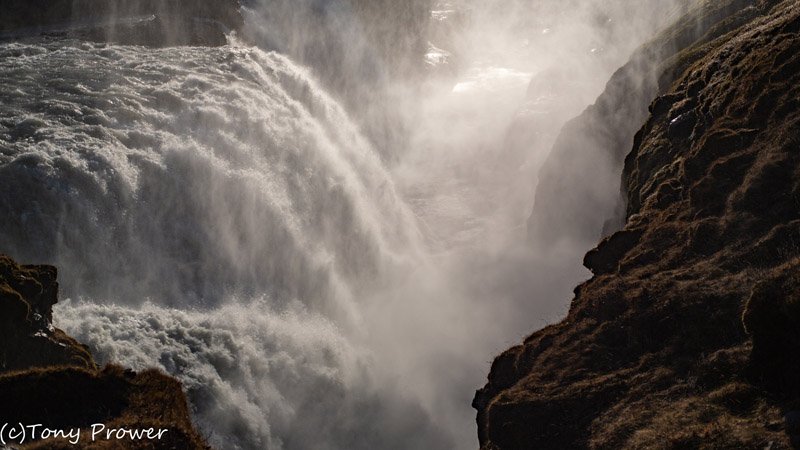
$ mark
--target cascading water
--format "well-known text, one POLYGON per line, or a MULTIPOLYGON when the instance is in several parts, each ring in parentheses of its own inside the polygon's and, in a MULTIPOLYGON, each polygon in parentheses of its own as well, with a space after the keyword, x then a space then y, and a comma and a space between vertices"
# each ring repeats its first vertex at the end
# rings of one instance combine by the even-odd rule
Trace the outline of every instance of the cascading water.
POLYGON ((385 396, 375 397, 362 360, 368 356, 349 342, 340 328, 357 331, 362 318, 356 301, 376 286, 385 271, 395 271, 416 259, 417 238, 414 223, 373 151, 338 105, 301 69, 282 56, 245 47, 149 49, 60 42, 40 45, 7 44, 0 63, 2 94, 4 133, 0 134, 0 207, 7 212, 0 219, 0 247, 22 258, 51 261, 62 268, 65 295, 87 300, 59 310, 60 324, 94 348, 101 360, 112 360, 135 367, 160 366, 186 381, 199 421, 221 448, 348 447, 347 436, 360 436, 356 448, 407 447, 408 439, 428 439, 405 428, 371 437, 370 429, 387 426, 348 409, 387 409, 385 396), (352 415, 346 430, 337 430, 329 414, 352 415), (310 436, 301 422, 316 432, 310 436))
POLYGON ((17 213, 4 216, 4 246, 24 256, 33 250, 21 237, 33 234, 42 237, 34 255, 57 254, 67 278, 83 279, 82 294, 145 297, 211 303, 233 290, 274 294, 275 298, 317 299, 321 306, 346 310, 354 287, 367 271, 380 272, 398 250, 415 246, 414 226, 383 167, 344 112, 300 69, 281 56, 233 46, 224 49, 180 48, 157 51, 133 47, 95 48, 89 45, 59 46, 8 46, 3 61, 3 104, 16 106, 3 112, 3 120, 11 125, 3 138, 4 207, 17 213))
MULTIPOLYGON (((373 67, 389 60, 350 53, 331 74, 313 65, 317 49, 299 30, 269 28, 291 11, 290 27, 313 26, 292 2, 249 2, 247 28, 263 48, 278 48, 290 57, 231 39, 227 47, 148 48, 45 38, 0 44, 0 250, 20 260, 59 265, 64 300, 55 313, 57 325, 91 347, 97 359, 135 368, 160 367, 184 381, 198 426, 221 449, 364 449, 471 448, 476 443, 470 400, 486 373, 489 358, 533 326, 559 317, 572 286, 584 275, 579 256, 586 248, 532 249, 521 245, 537 167, 561 123, 593 97, 633 44, 605 60, 595 55, 595 41, 581 41, 596 13, 567 15, 561 7, 542 12, 536 25, 541 41, 520 41, 503 20, 519 15, 502 1, 471 9, 470 39, 448 35, 463 55, 461 77, 435 79, 418 90, 401 83, 378 94, 371 92, 390 80, 373 67), (580 95, 546 96, 527 86, 530 77, 569 57, 582 69, 580 95), (533 132, 548 135, 528 148, 502 149, 515 139, 508 126, 521 114, 547 118, 533 132), (408 142, 403 154, 387 156, 387 148, 375 146, 383 120, 403 116, 409 136, 384 142, 408 142), (361 104, 399 99, 408 92, 422 92, 416 106, 361 104), (353 93, 361 78, 369 80, 361 93, 353 93), (306 59, 312 68, 301 67, 289 58, 306 59)), ((330 29, 354 51, 374 51, 353 23, 339 21, 357 8, 339 8, 330 29)), ((469 10, 459 2, 438 2, 431 20, 441 21, 469 10)), ((443 59, 446 52, 431 44, 430 58, 443 59)), ((301 2, 313 10, 321 2, 301 2)))

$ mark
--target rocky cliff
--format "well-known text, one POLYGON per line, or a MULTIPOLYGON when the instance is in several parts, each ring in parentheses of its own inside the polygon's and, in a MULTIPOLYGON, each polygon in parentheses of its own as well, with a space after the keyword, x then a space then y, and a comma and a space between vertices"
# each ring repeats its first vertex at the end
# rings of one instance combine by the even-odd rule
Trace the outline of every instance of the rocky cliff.
POLYGON ((577 287, 567 319, 537 332, 494 360, 487 383, 474 397, 482 449, 649 448, 789 448, 800 446, 800 295, 800 32, 800 1, 716 2, 706 7, 732 6, 706 37, 693 41, 663 60, 662 88, 649 108, 649 116, 630 146, 611 138, 608 148, 625 155, 622 184, 625 199, 624 228, 602 241, 583 261, 595 276, 577 287))
POLYGON ((635 134, 648 115, 648 103, 658 95, 666 91, 675 79, 703 50, 704 46, 711 45, 721 36, 747 23, 760 13, 757 0, 722 0, 713 2, 702 1, 656 37, 636 51, 628 63, 615 73, 596 102, 563 128, 551 152, 540 171, 534 206, 529 221, 529 235, 532 241, 553 242, 562 239, 570 239, 582 245, 591 246, 603 235, 620 228, 624 219, 621 204, 619 182, 623 162, 635 134))
POLYGON ((0 307, 2 311, 0 318, 0 371, 5 372, 26 369, 31 367, 57 365, 73 365, 94 370, 95 365, 87 349, 59 330, 52 327, 52 307, 57 301, 58 285, 56 281, 56 268, 49 266, 20 266, 7 257, 0 254, 0 307))
POLYGON ((111 365, 99 370, 86 347, 52 326, 52 307, 57 301, 56 268, 49 266, 20 266, 6 256, 0 255, 0 406, 0 424, 42 425, 50 429, 82 429, 80 442, 72 442, 68 439, 37 439, 29 433, 26 439, 11 439, 6 426, 0 434, 3 445, 19 442, 27 449, 93 448, 180 449, 207 449, 203 438, 193 428, 187 403, 178 381, 154 370, 138 373, 111 365), (100 434, 93 442, 91 425, 102 424, 108 429, 165 429, 160 439, 138 440, 125 436, 121 439, 100 434))

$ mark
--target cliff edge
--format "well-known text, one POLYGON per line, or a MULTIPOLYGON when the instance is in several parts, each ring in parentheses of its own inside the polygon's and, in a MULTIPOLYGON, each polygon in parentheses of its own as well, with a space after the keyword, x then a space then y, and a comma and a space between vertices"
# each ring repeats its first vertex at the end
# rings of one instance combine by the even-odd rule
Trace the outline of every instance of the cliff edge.
POLYGON ((678 76, 699 56, 721 42, 720 38, 763 14, 763 2, 756 0, 725 0, 709 1, 697 0, 693 6, 652 40, 639 48, 625 65, 615 72, 594 104, 563 127, 539 174, 532 214, 529 218, 528 231, 530 240, 540 243, 550 243, 565 239, 587 248, 593 246, 599 238, 621 228, 624 221, 624 210, 619 193, 623 162, 637 131, 648 118, 648 104, 657 96, 667 91, 678 76))
POLYGON ((751 2, 736 13, 748 15, 718 37, 685 48, 673 57, 674 81, 650 104, 648 121, 635 136, 633 148, 625 157, 622 184, 626 202, 624 228, 603 240, 583 261, 595 276, 577 287, 567 319, 537 332, 495 359, 486 385, 476 393, 475 403, 481 449, 647 448, 652 449, 717 448, 799 448, 800 439, 800 235, 800 0, 751 2))
POLYGON ((87 348, 52 325, 52 307, 57 301, 57 268, 50 266, 23 266, 0 254, 0 386, 0 424, 7 424, 0 433, 1 445, 19 444, 19 448, 31 449, 112 448, 149 449, 207 449, 205 441, 193 427, 186 399, 178 381, 155 370, 136 372, 112 365, 99 369, 87 348), (105 432, 112 430, 165 430, 158 439, 138 439, 130 435, 105 432), (44 427, 51 430, 81 430, 80 439, 73 437, 42 439, 44 427), (40 428, 27 428, 27 433, 21 435, 10 430, 16 423, 26 427, 41 424, 40 428))

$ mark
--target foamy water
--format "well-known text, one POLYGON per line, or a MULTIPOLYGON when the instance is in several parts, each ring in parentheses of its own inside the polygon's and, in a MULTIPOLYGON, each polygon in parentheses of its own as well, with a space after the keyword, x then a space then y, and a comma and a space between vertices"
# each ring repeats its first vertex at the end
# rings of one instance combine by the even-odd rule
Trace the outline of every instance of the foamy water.
MULTIPOLYGON (((55 309, 56 325, 90 346, 97 359, 137 368, 158 367, 180 378, 187 390, 195 421, 214 446, 223 449, 459 449, 477 446, 471 396, 484 380, 492 357, 536 327, 558 319, 565 312, 573 285, 587 275, 580 263, 585 246, 523 246, 538 169, 563 123, 591 101, 634 43, 614 55, 612 46, 592 53, 609 34, 607 23, 596 33, 597 1, 585 9, 564 12, 560 3, 544 3, 534 12, 526 2, 479 5, 437 1, 430 19, 446 28, 455 20, 464 28, 441 33, 453 42, 431 42, 418 63, 442 69, 436 79, 386 89, 420 96, 398 105, 367 105, 359 111, 398 108, 391 117, 407 116, 407 148, 393 156, 371 144, 340 102, 347 93, 327 91, 313 73, 286 56, 237 42, 221 48, 145 48, 49 39, 0 46, 0 250, 21 261, 57 264, 63 300, 55 309)), ((245 15, 264 48, 304 48, 303 29, 291 36, 292 45, 279 46, 282 33, 270 23, 315 24, 290 2, 251 2, 258 7, 245 15)), ((354 62, 371 46, 357 35, 358 20, 351 18, 340 34, 352 40, 354 62)), ((357 77, 363 66, 340 71, 357 77)), ((350 14, 345 7, 331 17, 350 14)))
POLYGON ((385 281, 386 272, 395 273, 418 258, 417 228, 376 155, 338 105, 303 70, 277 54, 245 47, 152 49, 57 42, 37 45, 6 44, 0 47, 1 120, 0 147, 0 208, 11 213, 1 218, 0 246, 23 260, 48 261, 60 266, 63 296, 76 298, 56 310, 57 324, 91 347, 100 361, 113 361, 136 368, 160 367, 184 380, 199 424, 219 448, 403 448, 447 442, 425 419, 425 412, 396 393, 376 388, 369 375, 369 350, 358 348, 363 318, 359 304, 385 281), (390 420, 399 413, 410 418, 390 420))

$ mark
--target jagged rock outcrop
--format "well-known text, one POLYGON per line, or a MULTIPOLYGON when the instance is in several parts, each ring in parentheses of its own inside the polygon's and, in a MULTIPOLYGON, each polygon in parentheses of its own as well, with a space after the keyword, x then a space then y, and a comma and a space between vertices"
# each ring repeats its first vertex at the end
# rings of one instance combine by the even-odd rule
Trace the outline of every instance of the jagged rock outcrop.
MULTIPOLYGON (((208 449, 203 439, 193 427, 186 399, 178 381, 153 369, 138 373, 113 365, 98 369, 87 348, 52 326, 52 307, 57 301, 56 269, 51 266, 20 266, 5 255, 0 256, 0 364, 0 424, 41 425, 46 428, 62 430, 81 429, 80 440, 72 443, 70 439, 38 439, 28 433, 22 448, 29 449, 114 448, 149 449, 208 449), (108 429, 140 430, 149 428, 166 430, 159 439, 134 439, 103 434, 91 438, 94 424, 103 424, 108 429)), ((4 431, 2 445, 11 444, 8 433, 4 431)))
POLYGON ((540 172, 533 210, 528 225, 530 240, 541 243, 553 243, 567 238, 581 245, 591 245, 601 237, 621 228, 624 212, 620 206, 619 179, 625 154, 629 150, 636 132, 648 117, 648 105, 658 94, 667 90, 674 80, 697 55, 697 50, 750 20, 760 12, 757 0, 723 0, 710 2, 701 2, 701 6, 692 9, 653 40, 636 51, 628 63, 614 74, 596 103, 564 126, 540 172))
POLYGON ((111 365, 99 371, 70 367, 38 369, 0 376, 0 418, 0 423, 31 425, 40 424, 47 428, 61 430, 80 430, 80 440, 76 443, 67 438, 30 441, 31 434, 22 449, 30 450, 89 449, 209 449, 202 437, 194 430, 185 397, 178 381, 157 371, 151 370, 138 373, 111 365), (129 435, 106 432, 113 430, 152 430, 152 438, 136 439, 129 435), (165 430, 158 439, 156 430, 165 430))
POLYGON ((55 365, 74 365, 89 369, 96 368, 87 348, 52 326, 52 307, 57 301, 58 284, 56 280, 56 268, 51 266, 20 266, 7 257, 0 254, 0 373, 34 367, 45 367, 55 365))
POLYGON ((2 5, 5 12, 12 11, 12 14, 0 14, 0 39, 19 38, 44 34, 137 45, 163 46, 174 45, 224 45, 227 41, 225 35, 229 30, 239 30, 243 26, 239 0, 13 0, 9 0, 2 5))
POLYGON ((677 81, 650 105, 650 117, 636 136, 634 146, 625 159, 623 185, 627 203, 624 229, 604 240, 585 260, 595 277, 577 287, 567 319, 537 332, 494 360, 487 384, 474 397, 482 449, 645 448, 789 448, 800 446, 800 373, 797 356, 800 348, 800 166, 800 0, 755 2, 729 18, 730 33, 687 49, 676 58, 677 81), (744 13, 749 19, 736 22, 744 13))

